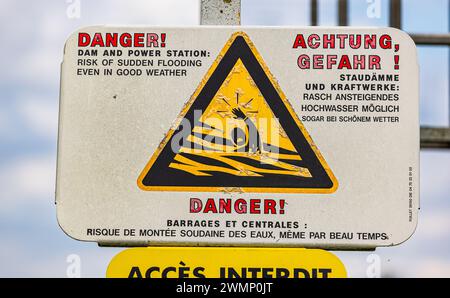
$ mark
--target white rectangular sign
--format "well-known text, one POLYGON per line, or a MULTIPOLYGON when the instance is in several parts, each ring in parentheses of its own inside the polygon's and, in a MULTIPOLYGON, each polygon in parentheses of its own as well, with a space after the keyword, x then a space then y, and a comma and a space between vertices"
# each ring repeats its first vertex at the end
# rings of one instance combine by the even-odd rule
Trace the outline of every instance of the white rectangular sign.
POLYGON ((419 158, 418 69, 415 44, 406 33, 392 28, 307 28, 197 27, 186 28, 144 27, 98 27, 82 28, 70 36, 65 46, 62 68, 56 202, 59 223, 67 234, 77 239, 97 242, 107 245, 216 245, 289 246, 364 249, 398 244, 409 238, 415 230, 419 205, 419 158))

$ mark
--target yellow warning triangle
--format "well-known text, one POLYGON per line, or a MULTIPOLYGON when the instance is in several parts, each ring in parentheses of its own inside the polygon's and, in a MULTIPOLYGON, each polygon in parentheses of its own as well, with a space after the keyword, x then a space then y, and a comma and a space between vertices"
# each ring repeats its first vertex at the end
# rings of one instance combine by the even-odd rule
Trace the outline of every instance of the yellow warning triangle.
POLYGON ((295 113, 250 40, 244 32, 237 32, 232 36, 179 116, 176 128, 170 130, 138 178, 138 185, 142 190, 203 191, 275 192, 310 193, 329 193, 337 190, 337 181, 333 174, 295 113))

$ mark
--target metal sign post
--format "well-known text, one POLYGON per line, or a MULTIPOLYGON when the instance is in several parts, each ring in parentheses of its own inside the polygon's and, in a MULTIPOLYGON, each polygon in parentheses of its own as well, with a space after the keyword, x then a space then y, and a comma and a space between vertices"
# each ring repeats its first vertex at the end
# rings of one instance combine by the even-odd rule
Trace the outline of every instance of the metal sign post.
POLYGON ((241 21, 241 0, 201 0, 201 4, 200 25, 240 25, 241 21))

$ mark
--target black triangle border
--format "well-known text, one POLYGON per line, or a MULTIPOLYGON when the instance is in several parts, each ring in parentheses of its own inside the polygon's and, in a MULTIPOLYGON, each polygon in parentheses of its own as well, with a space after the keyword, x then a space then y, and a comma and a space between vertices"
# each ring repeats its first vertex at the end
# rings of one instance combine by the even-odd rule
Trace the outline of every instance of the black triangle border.
POLYGON ((255 55, 247 41, 248 37, 243 33, 234 33, 234 39, 226 52, 183 117, 189 120, 191 124, 199 121, 194 118, 194 110, 200 110, 204 111, 214 97, 239 58, 242 61, 274 114, 278 118, 281 125, 312 175, 311 178, 282 175, 267 175, 263 177, 243 177, 220 173, 212 176, 197 176, 168 167, 177 153, 172 151, 170 144, 172 137, 179 131, 180 127, 175 130, 165 142, 163 149, 154 153, 152 164, 148 164, 138 179, 139 188, 146 190, 213 191, 220 191, 227 188, 241 188, 247 190, 259 192, 308 192, 327 193, 334 192, 337 187, 337 180, 320 154, 313 149, 314 144, 305 137, 306 129, 301 129, 296 122, 301 124, 300 120, 295 121, 288 108, 255 55))

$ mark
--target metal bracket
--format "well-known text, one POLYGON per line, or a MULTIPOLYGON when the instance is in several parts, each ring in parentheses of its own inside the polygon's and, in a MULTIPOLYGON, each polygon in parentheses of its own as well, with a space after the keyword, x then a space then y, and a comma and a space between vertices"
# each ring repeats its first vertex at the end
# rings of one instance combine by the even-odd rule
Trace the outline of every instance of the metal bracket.
POLYGON ((421 127, 420 132, 420 142, 421 148, 450 148, 450 128, 444 127, 421 127))

